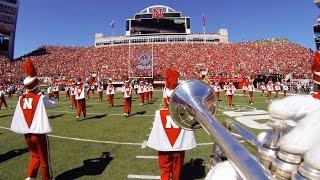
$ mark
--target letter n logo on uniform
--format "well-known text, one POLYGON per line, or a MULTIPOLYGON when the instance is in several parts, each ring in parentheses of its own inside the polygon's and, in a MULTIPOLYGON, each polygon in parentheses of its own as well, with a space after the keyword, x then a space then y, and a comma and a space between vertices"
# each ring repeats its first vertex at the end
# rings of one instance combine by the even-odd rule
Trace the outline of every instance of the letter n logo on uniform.
POLYGON ((32 109, 32 104, 33 98, 24 98, 23 101, 23 109, 32 109))
POLYGON ((163 9, 161 8, 153 8, 152 11, 152 18, 162 18, 163 16, 163 9))

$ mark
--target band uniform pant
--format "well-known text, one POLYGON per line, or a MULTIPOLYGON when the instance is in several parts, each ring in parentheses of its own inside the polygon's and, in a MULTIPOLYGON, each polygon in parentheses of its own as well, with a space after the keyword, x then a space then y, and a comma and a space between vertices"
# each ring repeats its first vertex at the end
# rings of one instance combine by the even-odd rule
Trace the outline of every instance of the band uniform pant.
POLYGON ((158 161, 160 169, 160 174, 161 180, 171 180, 169 179, 176 180, 180 180, 182 169, 184 163, 185 151, 159 151, 158 154, 158 161))
POLYGON ((103 92, 101 91, 102 92, 98 92, 98 100, 101 101, 102 101, 103 97, 103 92))
POLYGON ((229 106, 232 106, 233 104, 233 95, 227 95, 227 102, 229 106))
POLYGON ((81 99, 78 99, 77 102, 77 116, 80 117, 82 111, 84 117, 86 117, 86 106, 85 108, 86 105, 85 98, 81 99))
POLYGON ((52 173, 50 164, 49 143, 48 138, 46 134, 25 134, 25 139, 29 148, 29 150, 31 154, 30 159, 30 163, 27 170, 27 177, 36 178, 37 176, 38 170, 41 166, 41 170, 42 180, 48 180, 52 178, 52 173))
POLYGON ((253 91, 248 91, 248 97, 249 103, 253 103, 253 91))
POLYGON ((114 105, 114 94, 109 94, 108 97, 108 102, 111 107, 115 106, 114 105))
POLYGON ((272 100, 272 91, 268 91, 268 99, 269 101, 272 100))
POLYGON ((2 104, 4 104, 7 109, 7 103, 4 96, 1 96, 0 99, 0 110, 2 108, 2 104))
POLYGON ((145 101, 144 94, 145 93, 139 93, 140 101, 140 103, 144 104, 144 99, 145 101))
POLYGON ((149 101, 149 92, 144 92, 144 99, 145 101, 149 101))
POLYGON ((132 97, 128 97, 130 98, 124 98, 124 113, 129 114, 131 113, 132 97))
POLYGON ((73 108, 77 107, 77 102, 75 98, 75 95, 71 95, 71 107, 73 108))

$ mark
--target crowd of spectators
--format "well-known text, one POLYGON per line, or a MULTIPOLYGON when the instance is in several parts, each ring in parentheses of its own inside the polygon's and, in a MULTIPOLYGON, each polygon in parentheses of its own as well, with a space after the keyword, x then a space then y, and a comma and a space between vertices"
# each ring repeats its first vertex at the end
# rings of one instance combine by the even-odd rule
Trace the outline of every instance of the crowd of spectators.
MULTIPOLYGON (((43 46, 25 56, 31 58, 38 70, 38 76, 43 77, 61 77, 80 76, 87 75, 91 72, 98 72, 100 78, 110 78, 114 80, 123 80, 123 77, 131 75, 150 76, 152 71, 144 69, 139 73, 137 67, 141 60, 141 56, 145 54, 144 62, 153 57, 154 68, 153 69, 154 77, 161 78, 164 71, 168 68, 176 68, 186 80, 198 77, 199 73, 204 70, 208 71, 209 76, 240 77, 262 74, 286 74, 293 72, 294 77, 303 78, 309 78, 311 75, 311 64, 313 52, 308 49, 284 39, 269 39, 267 40, 251 41, 238 43, 218 44, 194 43, 178 43, 131 45, 120 45, 104 47, 75 47, 53 46, 43 46)), ((22 61, 17 60, 10 63, 5 57, 0 57, 0 73, 2 81, 19 82, 23 75, 22 61)))

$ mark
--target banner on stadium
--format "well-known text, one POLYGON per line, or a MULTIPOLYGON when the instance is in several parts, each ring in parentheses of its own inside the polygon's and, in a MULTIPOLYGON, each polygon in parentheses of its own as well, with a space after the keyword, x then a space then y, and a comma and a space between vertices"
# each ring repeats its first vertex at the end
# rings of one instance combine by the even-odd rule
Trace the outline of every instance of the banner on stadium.
POLYGON ((153 49, 152 45, 136 45, 138 46, 134 46, 130 47, 129 54, 129 64, 130 74, 130 78, 137 77, 153 77, 153 49))
POLYGON ((219 77, 213 77, 209 78, 211 82, 217 82, 221 83, 228 82, 238 83, 242 83, 246 82, 246 78, 235 78, 219 77))

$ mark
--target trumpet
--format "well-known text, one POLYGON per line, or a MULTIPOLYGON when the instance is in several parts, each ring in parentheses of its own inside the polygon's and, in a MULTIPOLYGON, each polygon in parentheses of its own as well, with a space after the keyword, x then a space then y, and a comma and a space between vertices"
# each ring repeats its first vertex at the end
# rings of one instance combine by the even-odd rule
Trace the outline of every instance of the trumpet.
MULTIPOLYGON (((231 121, 227 121, 224 125, 219 122, 215 116, 217 109, 217 101, 211 87, 201 81, 194 80, 192 81, 187 81, 179 85, 174 91, 171 96, 169 106, 170 113, 176 124, 185 129, 190 130, 195 130, 203 128, 213 140, 215 145, 220 150, 215 152, 221 151, 231 164, 234 169, 241 178, 249 180, 280 179, 307 179, 320 178, 318 171, 313 168, 309 168, 308 163, 302 163, 302 167, 299 167, 302 161, 301 155, 291 154, 279 148, 279 139, 291 128, 283 122, 273 121, 269 120, 269 125, 272 129, 267 132, 263 142, 260 142, 255 135, 250 132, 239 123, 231 121), (254 156, 241 144, 237 140, 232 133, 235 133, 249 143, 258 149, 258 155, 254 156), (303 173, 299 174, 299 169, 303 169, 303 173), (312 176, 307 177, 309 173, 312 176), (307 175, 302 177, 301 174, 307 175)), ((226 158, 220 158, 221 161, 226 158)))

